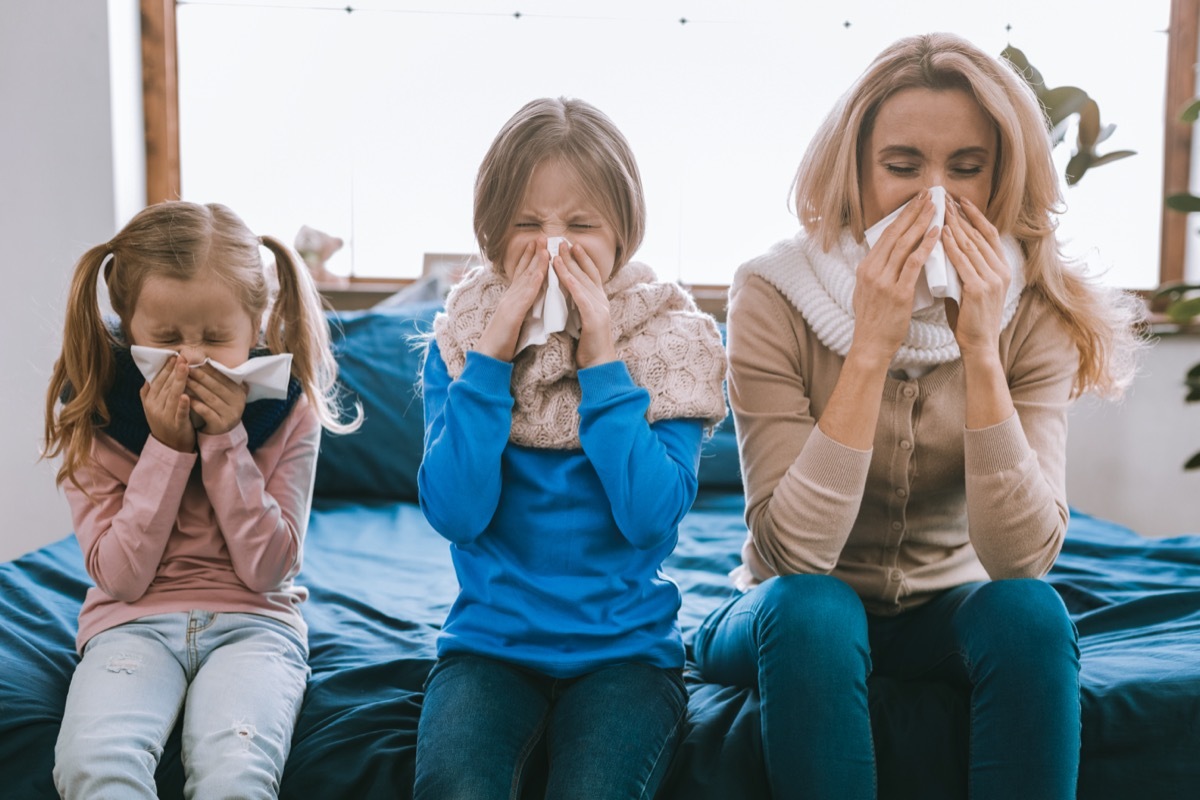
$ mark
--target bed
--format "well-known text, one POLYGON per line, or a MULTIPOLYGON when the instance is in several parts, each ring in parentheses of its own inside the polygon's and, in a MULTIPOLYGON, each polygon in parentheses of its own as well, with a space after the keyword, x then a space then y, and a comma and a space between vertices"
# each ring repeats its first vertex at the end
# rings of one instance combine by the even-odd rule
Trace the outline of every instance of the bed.
MULTIPOLYGON (((359 434, 323 440, 301 582, 312 594, 303 611, 309 623, 312 675, 280 791, 283 798, 364 800, 410 796, 422 683, 433 662, 436 632, 457 589, 446 544, 426 524, 415 501, 422 432, 420 395, 413 389, 419 358, 410 337, 429 328, 436 305, 420 304, 343 314, 333 330, 344 383, 364 404, 368 420, 359 434)), ((1079 631, 1082 651, 1082 761, 1078 797, 1090 800, 1195 798, 1200 795, 1200 535, 1151 540, 1104 520, 1073 512, 1064 552, 1047 580, 1063 595, 1079 631)), ((53 749, 64 699, 76 658, 72 647, 78 609, 88 583, 77 543, 71 535, 0 567, 0 795, 27 800, 56 797, 51 778, 53 749)), ((965 798, 966 697, 946 684, 873 679, 869 686, 882 798, 965 798)), ((756 693, 747 689, 708 684, 689 668, 689 731, 674 764, 664 796, 677 800, 769 798, 762 774, 756 693)), ((688 641, 702 619, 732 593, 727 580, 745 534, 733 428, 727 423, 706 447, 701 466, 701 494, 681 527, 679 547, 666 566, 685 594, 681 620, 688 641)), ((178 731, 168 743, 157 775, 161 798, 182 797, 178 731)))

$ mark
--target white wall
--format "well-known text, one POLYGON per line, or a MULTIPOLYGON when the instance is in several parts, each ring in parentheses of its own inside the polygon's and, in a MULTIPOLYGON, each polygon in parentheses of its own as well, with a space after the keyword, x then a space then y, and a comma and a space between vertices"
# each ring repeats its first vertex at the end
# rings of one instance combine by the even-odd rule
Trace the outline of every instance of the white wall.
POLYGON ((68 534, 72 528, 65 500, 54 484, 54 468, 39 460, 43 403, 51 367, 59 348, 66 290, 74 261, 87 247, 110 238, 115 228, 114 173, 107 3, 90 0, 57 0, 53 2, 5 2, 0 8, 0 238, 3 248, 3 299, 0 308, 0 431, 0 559, 9 559, 68 534))
POLYGON ((1183 382, 1187 369, 1200 361, 1200 335, 1163 337, 1146 354, 1132 390, 1120 404, 1098 402, 1095 398, 1083 398, 1076 404, 1070 419, 1068 454, 1068 501, 1080 510, 1125 524, 1150 537, 1200 532, 1200 470, 1184 471, 1182 466, 1192 454, 1200 450, 1200 403, 1185 403, 1183 382))

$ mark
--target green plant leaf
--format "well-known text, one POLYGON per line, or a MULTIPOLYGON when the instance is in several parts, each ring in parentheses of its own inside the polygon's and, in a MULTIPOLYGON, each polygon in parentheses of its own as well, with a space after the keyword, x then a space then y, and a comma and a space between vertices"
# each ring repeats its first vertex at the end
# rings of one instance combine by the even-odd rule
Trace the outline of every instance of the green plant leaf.
POLYGON ((1191 291, 1200 290, 1200 284, 1192 284, 1181 282, 1166 283, 1158 288, 1153 296, 1156 299, 1166 297, 1178 298, 1191 291))
POLYGON ((1067 186, 1072 186, 1078 183, 1092 163, 1092 156, 1090 152, 1084 150, 1080 150, 1074 154, 1068 162, 1065 170, 1067 186))
POLYGON ((1029 61, 1023 52, 1019 48, 1009 45, 1002 51, 1001 56, 1010 62, 1035 91, 1035 93, 1039 93, 1045 89, 1045 83, 1042 75, 1029 61))
POLYGON ((1180 193, 1171 195, 1166 198, 1166 203, 1167 207, 1173 210, 1187 212, 1191 212, 1200 211, 1200 197, 1187 193, 1180 193))
POLYGON ((1181 121, 1189 123, 1193 123, 1200 119, 1200 98, 1195 98, 1184 110, 1180 116, 1181 121))
POLYGON ((1100 113, 1098 105, 1094 100, 1088 97, 1079 109, 1078 141, 1080 150, 1085 150, 1093 153, 1100 133, 1100 113))
POLYGON ((1045 107, 1051 124, 1056 126, 1071 115, 1079 112, 1088 102, 1093 102, 1085 91, 1077 87, 1071 86, 1063 86, 1038 92, 1038 96, 1045 107))
POLYGON ((1185 464, 1183 469, 1190 470, 1200 468, 1200 452, 1196 452, 1185 464))
POLYGON ((1165 311, 1166 315, 1174 322, 1181 324, 1188 322, 1192 319, 1200 315, 1200 297, 1193 297, 1176 300, 1169 305, 1165 311))
POLYGON ((1121 150, 1108 153, 1093 159, 1090 166, 1095 167, 1131 156, 1136 155, 1136 151, 1128 150, 1121 150))
POLYGON ((1190 368, 1186 376, 1188 383, 1196 382, 1200 382, 1200 363, 1198 363, 1190 368))

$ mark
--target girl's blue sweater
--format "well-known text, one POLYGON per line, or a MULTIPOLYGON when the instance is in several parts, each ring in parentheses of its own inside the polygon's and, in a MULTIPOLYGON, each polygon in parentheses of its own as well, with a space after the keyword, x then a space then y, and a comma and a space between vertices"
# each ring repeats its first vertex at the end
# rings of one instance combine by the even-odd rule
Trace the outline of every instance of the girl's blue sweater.
POLYGON ((460 588, 438 642, 438 654, 471 653, 522 665, 554 677, 574 677, 610 664, 634 661, 673 669, 683 666, 684 651, 677 619, 681 599, 677 586, 660 569, 677 542, 678 525, 695 498, 703 422, 689 418, 646 423, 649 393, 634 383, 624 362, 616 361, 579 371, 581 449, 553 450, 526 447, 509 442, 513 401, 510 386, 512 364, 468 351, 464 372, 452 382, 435 341, 431 342, 423 370, 425 449, 418 477, 421 507, 430 524, 449 540, 460 588))

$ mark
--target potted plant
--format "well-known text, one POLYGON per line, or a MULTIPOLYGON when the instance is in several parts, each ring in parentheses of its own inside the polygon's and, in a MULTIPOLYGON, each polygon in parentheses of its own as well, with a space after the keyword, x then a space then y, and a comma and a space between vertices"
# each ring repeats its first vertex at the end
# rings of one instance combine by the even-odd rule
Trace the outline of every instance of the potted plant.
POLYGON ((1135 155, 1135 150, 1117 150, 1102 154, 1097 151, 1097 146, 1109 138, 1115 129, 1115 124, 1101 125, 1099 105, 1083 89, 1073 86, 1048 87, 1040 71, 1030 63, 1024 52, 1009 44, 1000 54, 1019 72, 1044 107, 1051 126, 1051 136, 1055 147, 1064 140, 1072 115, 1079 115, 1074 150, 1065 170, 1065 177, 1068 187, 1079 182, 1088 169, 1135 155))
MULTIPOLYGON (((1166 302, 1164 312, 1168 320, 1184 329, 1194 327, 1200 319, 1200 284, 1178 283, 1161 287, 1154 297, 1161 303, 1166 302)), ((1166 199, 1167 208, 1186 213, 1200 211, 1200 197, 1187 192, 1170 195, 1166 199)), ((1187 391, 1185 402, 1200 402, 1200 362, 1188 369, 1185 378, 1187 391)), ((1195 123, 1200 116, 1200 97, 1190 103, 1179 117, 1184 122, 1195 123)), ((1185 469, 1200 469, 1200 452, 1196 452, 1185 464, 1185 469)))

